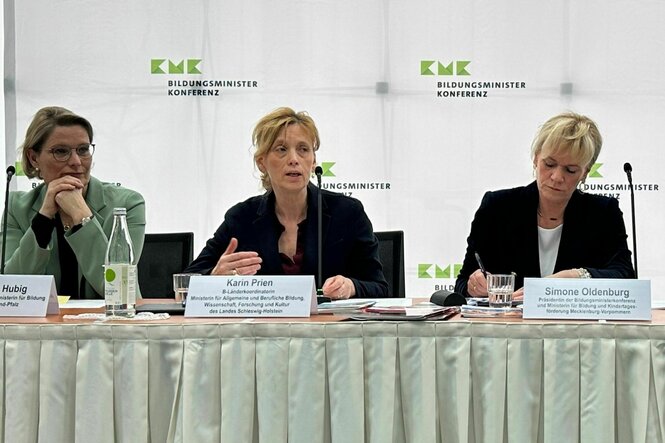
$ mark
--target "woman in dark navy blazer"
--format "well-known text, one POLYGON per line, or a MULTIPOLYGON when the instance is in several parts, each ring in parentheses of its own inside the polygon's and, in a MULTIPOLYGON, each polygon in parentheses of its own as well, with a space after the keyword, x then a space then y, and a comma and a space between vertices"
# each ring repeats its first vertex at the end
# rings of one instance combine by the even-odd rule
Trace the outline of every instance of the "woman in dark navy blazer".
POLYGON ((466 296, 487 297, 486 279, 480 270, 474 254, 478 253, 487 271, 495 273, 516 273, 516 298, 523 296, 523 281, 525 277, 598 278, 635 278, 628 245, 623 216, 616 199, 582 192, 578 187, 585 179, 592 165, 596 162, 602 146, 602 139, 595 123, 587 117, 572 112, 554 116, 542 126, 533 143, 532 158, 536 180, 527 186, 486 193, 472 223, 464 262, 456 283, 456 291, 466 296))
MULTIPOLYGON (((262 118, 253 130, 253 141, 256 148, 254 159, 260 172, 265 194, 251 198, 234 206, 226 213, 224 221, 196 259, 190 265, 185 271, 214 275, 291 274, 317 275, 317 208, 316 187, 309 182, 316 165, 316 153, 320 143, 318 131, 311 117, 302 112, 297 113, 289 108, 279 108, 262 118)), ((360 201, 337 193, 322 190, 323 238, 323 294, 334 299, 354 297, 371 298, 388 296, 388 287, 378 257, 378 243, 369 220, 360 201)))

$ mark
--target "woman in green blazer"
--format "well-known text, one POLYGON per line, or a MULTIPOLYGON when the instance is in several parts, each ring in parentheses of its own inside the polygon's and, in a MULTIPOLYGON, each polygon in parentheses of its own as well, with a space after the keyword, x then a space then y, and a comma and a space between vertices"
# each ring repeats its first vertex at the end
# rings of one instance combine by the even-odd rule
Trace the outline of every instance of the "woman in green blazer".
POLYGON ((92 126, 86 119, 60 107, 47 107, 38 111, 27 130, 22 148, 22 164, 25 174, 30 178, 39 178, 44 181, 29 192, 18 191, 10 193, 7 225, 6 248, 7 260, 5 270, 6 274, 34 274, 54 276, 58 293, 78 298, 103 298, 103 267, 105 254, 113 223, 113 207, 127 208, 127 221, 134 248, 135 262, 139 259, 143 246, 145 226, 145 201, 139 193, 108 183, 104 183, 90 176, 94 148, 92 126))

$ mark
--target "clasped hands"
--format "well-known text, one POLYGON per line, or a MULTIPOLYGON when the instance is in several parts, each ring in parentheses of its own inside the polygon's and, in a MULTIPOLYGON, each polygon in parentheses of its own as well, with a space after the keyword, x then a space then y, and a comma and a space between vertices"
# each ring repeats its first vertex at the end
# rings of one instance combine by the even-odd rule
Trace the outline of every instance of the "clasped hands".
POLYGON ((53 218, 58 211, 64 224, 70 226, 80 222, 84 217, 88 217, 93 214, 87 205, 83 196, 83 183, 77 178, 70 176, 63 176, 48 183, 45 198, 39 212, 49 218, 53 218))
MULTIPOLYGON (((488 297, 487 282, 485 276, 480 269, 478 269, 472 273, 467 282, 467 291, 471 297, 488 297)), ((573 269, 563 270, 549 276, 546 278, 579 278, 579 273, 573 269)), ((516 290, 513 294, 513 300, 523 300, 524 290, 523 287, 516 290)))
MULTIPOLYGON (((255 275, 261 268, 262 259, 257 252, 249 251, 236 252, 238 245, 238 240, 232 237, 226 249, 211 272, 211 275, 255 275)), ((324 295, 333 299, 347 299, 355 295, 355 286, 351 280, 341 275, 337 275, 326 279, 322 288, 324 295)))

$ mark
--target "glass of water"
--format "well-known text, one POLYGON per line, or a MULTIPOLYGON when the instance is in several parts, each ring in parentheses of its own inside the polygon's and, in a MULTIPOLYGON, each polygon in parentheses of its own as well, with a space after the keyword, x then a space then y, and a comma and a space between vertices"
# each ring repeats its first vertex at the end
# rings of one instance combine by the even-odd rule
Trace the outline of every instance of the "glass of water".
POLYGON ((173 274, 173 286, 175 294, 175 302, 181 302, 183 306, 185 306, 189 288, 190 278, 193 276, 202 275, 197 273, 181 273, 177 274, 173 274))
POLYGON ((515 279, 515 274, 490 274, 488 273, 486 277, 487 279, 487 283, 489 302, 489 307, 500 308, 510 307, 512 303, 512 296, 514 291, 515 279))

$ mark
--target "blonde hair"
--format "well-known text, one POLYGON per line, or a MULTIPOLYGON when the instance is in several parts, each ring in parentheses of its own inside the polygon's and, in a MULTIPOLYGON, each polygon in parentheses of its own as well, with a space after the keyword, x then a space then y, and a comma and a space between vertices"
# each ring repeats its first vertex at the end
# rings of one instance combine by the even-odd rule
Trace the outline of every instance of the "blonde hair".
POLYGON ((27 129, 24 141, 19 148, 22 153, 22 166, 25 173, 28 178, 35 178, 39 177, 38 171, 31 163, 29 157, 29 151, 31 150, 37 153, 41 152, 44 143, 52 133, 57 126, 80 126, 86 129, 91 144, 93 140, 93 130, 89 121, 82 117, 63 107, 52 106, 42 108, 36 113, 27 129))
MULTIPOLYGON (((319 133, 312 118, 305 111, 297 112, 288 107, 280 107, 271 112, 259 120, 254 129, 252 135, 252 140, 256 150, 254 154, 254 160, 258 167, 258 159, 266 155, 269 151, 282 130, 289 125, 295 124, 300 125, 311 138, 313 144, 312 148, 316 152, 320 145, 319 133)), ((271 190, 272 186, 267 172, 261 171, 261 178, 262 186, 267 190, 271 190)))
POLYGON ((598 158, 602 147, 602 138, 594 121, 587 117, 573 112, 568 112, 560 114, 549 119, 542 125, 533 142, 531 154, 533 161, 541 152, 548 155, 566 152, 581 166, 588 171, 598 158))

